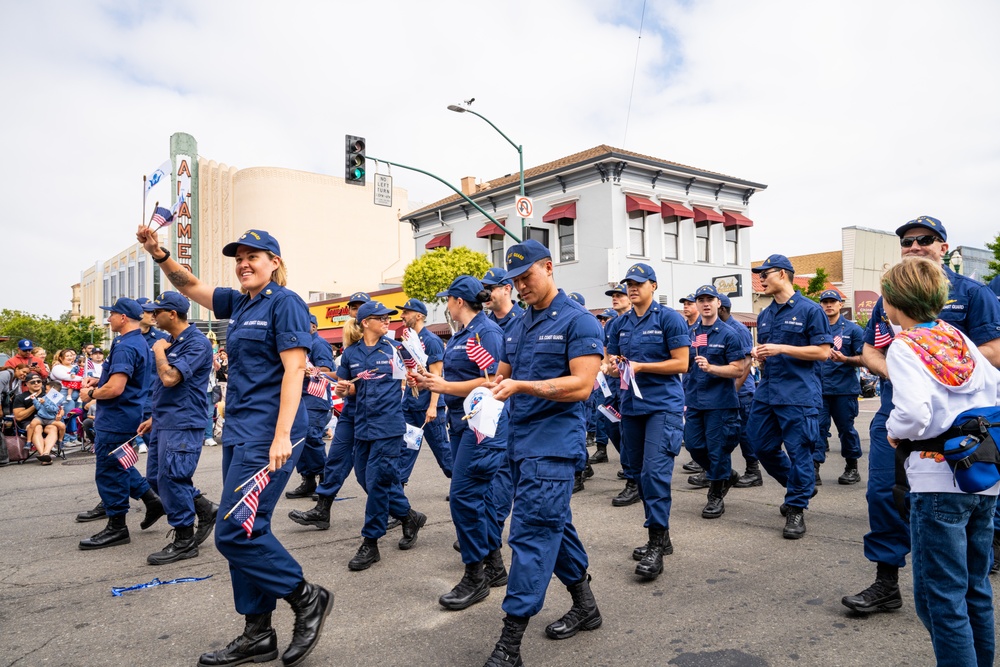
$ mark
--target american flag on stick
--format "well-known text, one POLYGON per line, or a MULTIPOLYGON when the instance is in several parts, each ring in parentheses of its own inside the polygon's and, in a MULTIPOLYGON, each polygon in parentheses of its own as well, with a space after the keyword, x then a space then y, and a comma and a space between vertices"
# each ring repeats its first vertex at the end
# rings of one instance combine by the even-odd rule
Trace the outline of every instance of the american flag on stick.
POLYGON ((407 369, 413 370, 417 369, 419 365, 418 363, 404 346, 401 345, 396 348, 403 362, 407 369))
POLYGON ((623 357, 621 357, 616 363, 620 376, 620 389, 628 389, 634 375, 629 360, 623 357))
MULTIPOLYGON (((233 490, 239 491, 251 483, 256 483, 258 477, 268 472, 269 465, 265 465, 258 473, 247 479, 233 490)), ((298 446, 304 442, 305 438, 301 438, 291 446, 293 450, 298 446)))
POLYGON ((495 363, 495 360, 488 350, 481 345, 480 339, 477 333, 474 338, 470 337, 467 342, 466 349, 468 357, 472 361, 478 366, 480 370, 486 371, 489 367, 495 363))
POLYGON ((696 348, 703 347, 708 345, 708 333, 701 333, 697 334, 693 340, 693 344, 696 348))
POLYGON ((473 427, 470 427, 475 435, 476 437, 477 444, 480 444, 487 436, 473 427))
POLYGON ((879 348, 887 347, 892 341, 894 337, 890 329, 889 325, 883 322, 877 322, 875 326, 874 347, 879 348))
POLYGON ((316 377, 311 379, 307 387, 307 392, 308 394, 321 399, 327 397, 327 390, 330 382, 324 377, 316 377))
POLYGON ((253 477, 251 488, 230 512, 225 517, 233 516, 237 522, 241 524, 249 538, 251 537, 258 506, 259 496, 270 481, 269 471, 263 470, 253 477))
POLYGON ((380 379, 386 377, 386 374, 379 374, 375 371, 369 370, 365 370, 358 373, 354 380, 375 380, 380 379))
POLYGON ((124 470, 127 470, 136 464, 138 460, 136 452, 132 447, 130 441, 115 449, 109 454, 116 458, 124 470))

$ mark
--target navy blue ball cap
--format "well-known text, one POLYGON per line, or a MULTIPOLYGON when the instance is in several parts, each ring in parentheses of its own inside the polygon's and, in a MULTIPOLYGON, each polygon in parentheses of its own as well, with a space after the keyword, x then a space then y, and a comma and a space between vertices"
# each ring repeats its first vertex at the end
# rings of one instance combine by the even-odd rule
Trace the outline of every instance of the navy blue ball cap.
POLYGON ((717 290, 714 286, 710 285, 703 285, 696 290, 695 295, 695 299, 701 296, 711 296, 717 298, 720 296, 717 290))
POLYGON ((694 292, 685 296, 682 296, 679 300, 680 303, 688 302, 692 303, 696 303, 696 298, 694 292))
POLYGON ((645 282, 651 280, 656 282, 657 280, 654 270, 648 264, 642 263, 635 263, 628 270, 625 277, 621 282, 624 283, 629 280, 637 282, 645 282))
POLYGON ((419 313, 425 316, 428 314, 427 308, 423 302, 414 298, 410 298, 401 306, 396 306, 397 309, 404 310, 408 310, 419 313))
POLYGON ((175 311, 179 313, 187 313, 190 307, 190 303, 188 299, 178 292, 174 291, 168 291, 162 293, 153 301, 148 304, 152 308, 143 307, 144 310, 162 310, 175 311))
POLYGON ((361 306, 358 310, 356 317, 357 322, 360 323, 365 319, 371 317, 379 317, 387 315, 395 315, 399 311, 387 308, 384 304, 374 301, 370 301, 361 306))
POLYGON ((18 346, 19 350, 24 351, 30 351, 35 347, 32 341, 28 339, 22 339, 18 341, 18 346))
POLYGON ((617 316, 617 312, 609 307, 603 311, 596 316, 600 319, 607 319, 609 320, 614 318, 617 316))
POLYGON ((356 304, 360 305, 371 301, 370 297, 367 293, 363 292, 356 292, 349 297, 347 304, 349 306, 356 304))
POLYGON ((551 257, 551 250, 532 238, 509 248, 505 256, 505 260, 507 273, 506 277, 512 280, 528 270, 537 261, 551 257))
POLYGON ((919 227, 924 228, 937 235, 944 241, 947 241, 947 232, 940 220, 929 216, 921 216, 917 218, 909 221, 895 230, 897 235, 902 238, 905 233, 911 229, 919 227))
POLYGON ((101 309, 108 312, 122 314, 129 318, 137 321, 142 319, 143 308, 134 299, 128 298, 120 298, 111 306, 100 306, 101 309))
POLYGON ((135 300, 141 307, 144 312, 152 312, 155 308, 151 299, 145 297, 141 297, 135 300))
POLYGON ((719 292, 720 306, 731 310, 732 306, 732 303, 729 297, 725 294, 719 292))
POLYGON ((820 295, 819 299, 820 301, 829 300, 835 300, 839 302, 843 302, 843 299, 839 292, 835 290, 826 290, 820 295))
POLYGON ((485 274, 481 281, 485 287, 491 287, 499 285, 512 285, 512 281, 507 277, 507 273, 503 268, 497 267, 492 267, 485 274))
POLYGON ((469 275, 460 275, 454 279, 449 287, 444 291, 437 293, 437 297, 441 298, 452 297, 461 298, 467 302, 478 303, 478 295, 483 289, 483 284, 476 277, 469 275))
POLYGON ((266 231, 252 229, 247 231, 236 240, 224 246, 222 252, 224 256, 231 257, 235 257, 240 245, 268 251, 279 257, 281 256, 280 247, 277 240, 266 231))
POLYGON ((581 305, 586 305, 586 301, 582 294, 578 292, 572 292, 567 296, 571 299, 577 302, 581 305))
POLYGON ((310 320, 311 324, 317 326, 318 328, 318 319, 316 315, 312 314, 310 314, 310 320))
POLYGON ((619 284, 605 292, 605 296, 613 296, 616 294, 627 295, 627 290, 623 285, 619 284))
POLYGON ((790 261, 786 256, 778 254, 771 254, 760 266, 750 269, 754 273, 761 273, 771 269, 778 268, 794 272, 794 269, 790 261))

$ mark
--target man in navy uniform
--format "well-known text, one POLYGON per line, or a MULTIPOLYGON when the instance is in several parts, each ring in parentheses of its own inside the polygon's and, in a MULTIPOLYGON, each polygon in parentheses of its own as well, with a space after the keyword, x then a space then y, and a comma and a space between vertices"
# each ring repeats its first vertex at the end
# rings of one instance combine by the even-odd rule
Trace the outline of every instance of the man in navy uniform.
MULTIPOLYGON (((610 440, 617 449, 619 445, 619 435, 616 422, 611 422, 602 412, 598 411, 596 415, 596 427, 595 438, 596 452, 588 458, 588 464, 594 464, 608 462, 607 448, 610 440)), ((595 390, 594 395, 599 403, 606 406, 610 404, 617 409, 617 395, 614 391, 610 397, 604 396, 603 390, 599 388, 595 390)), ((606 336, 608 323, 618 315, 612 308, 608 308, 596 316, 604 331, 606 336)))
POLYGON ((738 488, 746 488, 761 486, 763 482, 758 461, 755 456, 749 438, 747 428, 750 410, 756 385, 751 370, 751 361, 750 352, 754 346, 752 336, 746 325, 731 316, 732 302, 728 296, 720 293, 719 319, 732 327, 737 333, 747 350, 745 374, 736 380, 740 407, 740 427, 739 446, 746 463, 745 472, 734 486, 738 488))
POLYGON ((583 403, 591 392, 601 362, 604 337, 597 319, 558 289, 553 278, 551 252, 537 241, 529 240, 511 247, 506 254, 507 276, 513 279, 520 296, 531 308, 507 330, 493 394, 500 400, 509 400, 510 419, 508 449, 514 462, 513 481, 515 492, 509 541, 513 555, 503 608, 506 613, 502 634, 486 664, 490 667, 512 667, 523 664, 520 655, 521 640, 530 618, 540 612, 552 573, 570 590, 574 605, 568 613, 546 628, 546 634, 555 640, 573 636, 580 630, 594 630, 603 623, 589 583, 587 554, 572 522, 570 507, 574 474, 586 465, 585 430, 583 403))
POLYGON ((486 273, 481 282, 485 288, 491 292, 491 299, 483 304, 489 310, 488 317, 504 330, 518 317, 522 316, 525 311, 512 298, 513 282, 508 278, 505 269, 497 267, 492 267, 486 273))
POLYGON ((845 470, 838 480, 840 484, 847 485, 859 482, 858 461, 862 455, 860 438, 854 426, 854 422, 859 412, 860 381, 858 371, 863 364, 861 356, 863 348, 863 331, 860 326, 844 318, 840 311, 843 297, 835 290, 826 290, 820 296, 820 304, 827 316, 833 337, 833 342, 829 359, 820 363, 823 391, 823 403, 820 410, 819 424, 822 441, 814 452, 816 486, 821 485, 820 466, 825 461, 829 446, 831 420, 836 425, 841 443, 841 452, 846 462, 845 470))
POLYGON ((748 425, 749 435, 757 456, 766 471, 787 489, 780 510, 787 520, 782 535, 787 539, 800 539, 805 533, 804 511, 815 492, 813 453, 819 439, 818 413, 822 400, 822 388, 816 363, 828 359, 832 340, 828 321, 819 305, 796 292, 793 285, 794 269, 786 256, 774 254, 752 270, 760 276, 765 291, 774 301, 758 315, 758 343, 751 355, 763 363, 763 373, 755 394, 748 425))
POLYGON ((143 316, 140 325, 141 334, 151 349, 157 340, 168 338, 168 334, 157 328, 157 324, 151 308, 152 300, 146 297, 142 297, 135 300, 143 308, 143 316))
MULTIPOLYGON (((868 369, 881 377, 881 406, 870 424, 869 474, 867 492, 870 532, 864 536, 865 557, 876 564, 876 581, 857 595, 843 597, 842 603, 853 611, 863 613, 894 610, 903 607, 898 582, 898 571, 910 550, 909 525, 901 518, 894 501, 893 488, 895 481, 895 451, 887 441, 886 422, 893 406, 891 378, 887 377, 885 354, 894 334, 880 298, 876 303, 864 333, 863 361, 868 369)), ((949 300, 938 317, 964 332, 994 366, 1000 367, 1000 303, 987 286, 943 267, 950 284, 949 300)), ((923 257, 940 263, 948 251, 947 232, 940 220, 929 216, 921 216, 899 227, 895 232, 900 239, 902 257, 923 257)), ((994 571, 1000 561, 1000 533, 995 522, 994 545, 994 571)))

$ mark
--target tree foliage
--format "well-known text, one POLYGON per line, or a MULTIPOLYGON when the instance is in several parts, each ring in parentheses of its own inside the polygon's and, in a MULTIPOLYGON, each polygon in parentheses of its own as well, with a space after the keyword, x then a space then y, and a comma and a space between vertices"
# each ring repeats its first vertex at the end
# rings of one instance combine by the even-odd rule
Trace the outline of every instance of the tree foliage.
POLYGON ((72 321, 68 312, 56 319, 46 316, 39 316, 17 310, 3 309, 0 313, 0 335, 9 336, 10 340, 2 344, 4 352, 12 356, 17 350, 17 341, 24 338, 30 339, 36 346, 43 347, 51 354, 60 349, 70 348, 79 351, 85 343, 95 342, 99 343, 103 341, 105 334, 104 329, 94 325, 93 317, 85 317, 76 322, 72 321))
POLYGON ((438 248, 424 254, 410 263, 405 269, 402 286, 406 295, 428 303, 438 303, 444 300, 437 297, 437 293, 444 291, 458 275, 471 275, 481 279, 492 266, 485 254, 461 246, 452 249, 438 248))
POLYGON ((825 289, 826 285, 829 280, 829 275, 823 267, 817 269, 815 276, 810 279, 804 291, 797 286, 794 288, 807 298, 815 302, 819 302, 819 297, 825 289))
POLYGON ((992 242, 987 242, 986 247, 994 254, 994 259, 989 262, 988 267, 988 274, 982 277, 985 283, 989 283, 992 279, 1000 274, 1000 233, 998 233, 992 242))

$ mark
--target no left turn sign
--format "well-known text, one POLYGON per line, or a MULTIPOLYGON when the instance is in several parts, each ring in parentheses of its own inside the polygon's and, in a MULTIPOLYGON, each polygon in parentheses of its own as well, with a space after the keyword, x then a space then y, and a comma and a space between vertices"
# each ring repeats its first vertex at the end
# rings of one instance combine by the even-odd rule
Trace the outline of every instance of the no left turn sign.
POLYGON ((524 196, 520 196, 516 198, 515 205, 518 216, 522 218, 533 218, 533 202, 531 198, 524 196))

